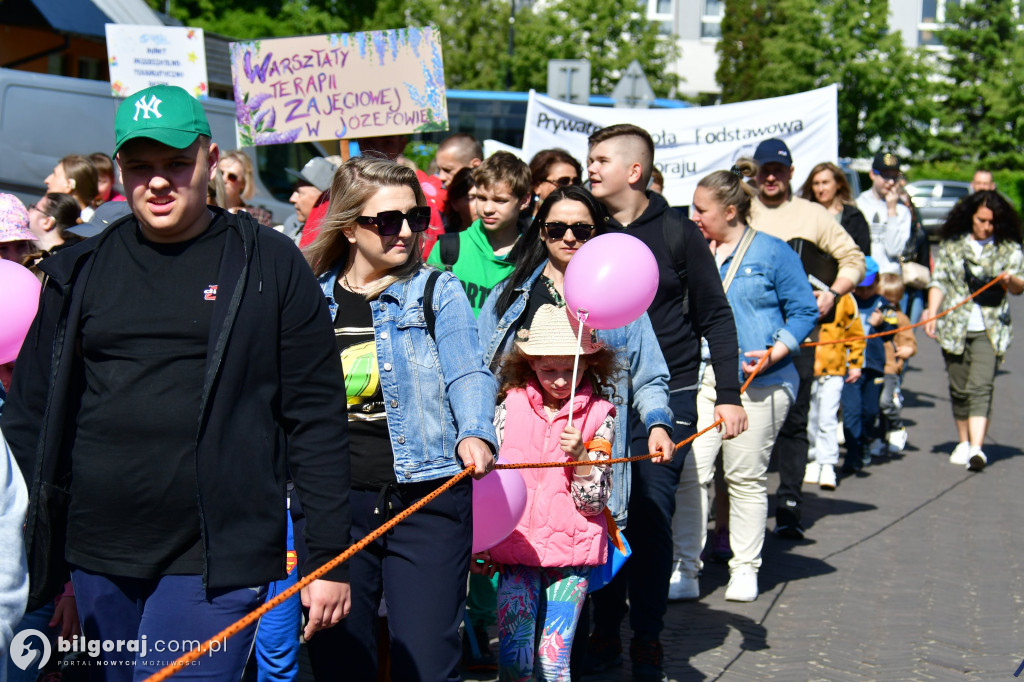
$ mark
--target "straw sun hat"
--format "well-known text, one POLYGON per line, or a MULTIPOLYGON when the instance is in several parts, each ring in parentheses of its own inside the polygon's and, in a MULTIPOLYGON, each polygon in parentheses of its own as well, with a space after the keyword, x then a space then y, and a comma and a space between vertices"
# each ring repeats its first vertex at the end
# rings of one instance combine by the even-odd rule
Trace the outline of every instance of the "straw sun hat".
MULTIPOLYGON (((535 314, 529 328, 521 328, 516 334, 516 346, 524 354, 530 356, 574 356, 577 349, 577 337, 579 329, 579 321, 572 316, 568 308, 545 304, 540 307, 535 314)), ((585 355, 597 352, 602 346, 592 328, 584 324, 580 354, 585 355)))

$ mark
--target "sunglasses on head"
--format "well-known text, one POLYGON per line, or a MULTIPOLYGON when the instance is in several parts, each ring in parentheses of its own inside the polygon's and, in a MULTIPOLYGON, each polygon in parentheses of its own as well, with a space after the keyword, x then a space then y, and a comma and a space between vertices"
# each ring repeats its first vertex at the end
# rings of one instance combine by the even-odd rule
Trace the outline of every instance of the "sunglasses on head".
POLYGON ((571 185, 579 185, 581 180, 577 177, 572 177, 564 176, 554 179, 545 179, 545 182, 552 184, 552 185, 565 187, 571 185))
POLYGON ((360 216, 356 218, 356 224, 375 226, 381 236, 395 236, 401 232, 403 221, 408 221, 411 232, 421 232, 427 229, 430 219, 430 208, 425 206, 417 206, 404 213, 398 210, 389 210, 380 212, 375 216, 360 216))
POLYGON ((543 225, 549 238, 553 240, 559 240, 563 239, 567 231, 571 229, 576 240, 582 242, 592 238, 596 229, 595 225, 583 223, 568 224, 561 222, 546 222, 543 225))

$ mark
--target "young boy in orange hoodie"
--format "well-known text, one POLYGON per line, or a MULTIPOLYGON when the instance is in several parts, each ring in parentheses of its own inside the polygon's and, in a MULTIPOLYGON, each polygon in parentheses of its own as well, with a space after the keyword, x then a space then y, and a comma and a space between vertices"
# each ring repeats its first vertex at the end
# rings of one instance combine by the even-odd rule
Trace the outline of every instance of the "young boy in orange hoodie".
POLYGON ((855 382, 860 377, 864 359, 865 342, 862 338, 864 330, 858 311, 858 307, 851 294, 838 298, 834 322, 821 325, 819 341, 843 341, 835 344, 817 346, 815 352, 815 374, 808 417, 808 433, 809 447, 804 484, 819 485, 823 490, 835 490, 837 481, 835 468, 839 456, 837 435, 838 413, 843 384, 855 382))

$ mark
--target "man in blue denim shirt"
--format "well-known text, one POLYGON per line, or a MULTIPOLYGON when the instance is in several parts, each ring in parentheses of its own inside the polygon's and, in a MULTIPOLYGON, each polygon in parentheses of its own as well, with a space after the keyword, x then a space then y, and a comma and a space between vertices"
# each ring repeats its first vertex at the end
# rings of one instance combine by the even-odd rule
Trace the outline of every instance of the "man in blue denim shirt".
MULTIPOLYGON (((654 143, 647 130, 623 123, 599 130, 589 139, 588 172, 593 194, 607 211, 606 224, 641 239, 650 247, 659 265, 659 287, 648 313, 670 372, 670 407, 676 424, 671 437, 676 443, 695 433, 697 387, 701 336, 708 338, 714 367, 721 378, 714 417, 723 419, 723 437, 732 438, 746 429, 746 415, 740 404, 738 375, 735 370, 738 354, 736 327, 713 259, 694 223, 674 212, 660 195, 646 192, 653 169, 654 143), (669 229, 685 230, 687 280, 682 282, 665 241, 663 221, 673 221, 669 229), (683 303, 688 294, 689 312, 684 312, 683 303)), ((626 612, 626 596, 628 591, 630 623, 634 634, 630 649, 634 680, 665 680, 660 634, 667 605, 672 559, 671 521, 675 508, 675 494, 688 446, 664 462, 640 461, 633 465, 627 536, 634 552, 630 562, 607 587, 596 593, 590 670, 598 671, 621 662, 620 623, 626 612)), ((647 438, 633 440, 632 455, 647 453, 647 438)), ((633 433, 645 434, 640 426, 633 433)))

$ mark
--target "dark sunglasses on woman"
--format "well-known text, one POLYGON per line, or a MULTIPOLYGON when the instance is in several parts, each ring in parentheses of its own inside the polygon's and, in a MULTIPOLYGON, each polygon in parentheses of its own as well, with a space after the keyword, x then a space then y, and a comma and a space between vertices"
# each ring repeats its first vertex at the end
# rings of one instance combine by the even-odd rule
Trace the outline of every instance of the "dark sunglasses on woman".
POLYGON ((403 221, 408 221, 411 232, 421 232, 426 230, 429 225, 430 217, 430 208, 425 206, 417 206, 404 213, 398 210, 389 210, 380 212, 375 216, 360 216, 356 218, 356 224, 375 226, 381 236, 395 236, 401 232, 403 221))
POLYGON ((563 187, 571 185, 579 185, 581 180, 577 177, 572 177, 565 176, 554 179, 547 178, 543 181, 554 185, 563 187))
POLYGON ((549 238, 553 240, 559 240, 563 239, 567 231, 571 229, 576 240, 581 242, 586 241, 593 237, 596 229, 595 225, 582 223, 568 224, 561 222, 546 222, 543 225, 549 238))

